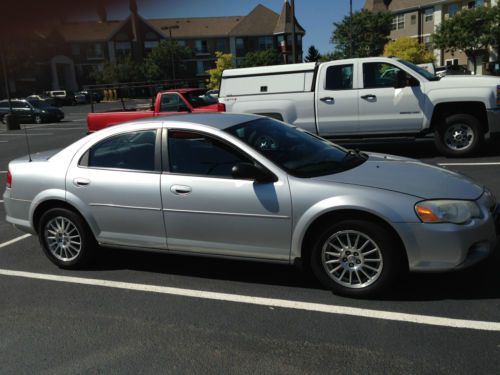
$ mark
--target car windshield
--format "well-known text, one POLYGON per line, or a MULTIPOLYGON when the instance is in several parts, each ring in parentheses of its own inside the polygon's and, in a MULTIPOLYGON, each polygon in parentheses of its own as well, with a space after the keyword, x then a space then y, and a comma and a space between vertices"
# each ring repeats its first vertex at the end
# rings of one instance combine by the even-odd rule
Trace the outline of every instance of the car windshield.
POLYGON ((189 103, 190 103, 193 108, 196 108, 210 105, 218 103, 218 100, 210 95, 206 94, 206 90, 202 90, 198 91, 194 91, 185 93, 184 96, 189 103))
POLYGON ((407 67, 413 70, 422 76, 431 81, 435 81, 440 79, 436 76, 423 68, 422 68, 407 61, 403 60, 399 59, 401 60, 396 60, 401 63, 407 67))
POLYGON ((366 155, 345 149, 299 128, 268 118, 254 120, 225 129, 229 133, 250 146, 293 176, 306 178, 332 174, 353 168, 361 164, 367 159, 366 155))

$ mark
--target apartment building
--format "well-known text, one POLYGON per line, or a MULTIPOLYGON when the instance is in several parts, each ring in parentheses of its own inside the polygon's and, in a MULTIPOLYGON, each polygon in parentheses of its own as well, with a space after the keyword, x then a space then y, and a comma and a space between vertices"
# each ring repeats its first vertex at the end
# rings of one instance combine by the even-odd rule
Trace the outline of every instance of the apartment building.
MULTIPOLYGON (((394 16, 390 38, 394 40, 400 37, 405 36, 417 38, 420 42, 426 44, 431 50, 431 36, 443 20, 453 17, 459 10, 466 9, 470 9, 481 6, 493 6, 498 4, 498 0, 388 0, 366 0, 364 8, 371 11, 388 11, 392 12, 394 16)), ((436 66, 453 65, 466 65, 472 72, 473 68, 472 63, 462 51, 451 52, 435 49, 434 51, 436 66)), ((486 51, 485 56, 478 56, 478 64, 477 73, 482 75, 483 69, 483 63, 496 60, 497 58, 493 51, 486 51)))
MULTIPOLYGON (((121 57, 130 56, 139 63, 155 47, 163 40, 172 40, 178 44, 189 47, 194 53, 192 57, 185 61, 188 69, 185 77, 180 78, 203 80, 207 75, 206 71, 215 66, 215 52, 220 51, 233 54, 236 63, 249 52, 270 49, 274 49, 282 55, 284 62, 292 62, 292 22, 291 7, 288 0, 284 0, 280 14, 260 4, 245 16, 238 16, 146 19, 139 15, 135 6, 130 7, 130 16, 123 20, 108 20, 105 12, 100 11, 100 20, 79 22, 64 22, 45 30, 37 30, 32 40, 26 41, 23 46, 16 46, 16 54, 30 56, 33 61, 27 69, 18 69, 12 75, 9 83, 12 92, 18 95, 33 93, 33 91, 66 89, 74 91, 91 82, 91 73, 94 69, 101 69, 107 61, 117 63, 121 57)), ((295 32, 298 62, 302 62, 302 38, 306 31, 295 19, 295 32)))

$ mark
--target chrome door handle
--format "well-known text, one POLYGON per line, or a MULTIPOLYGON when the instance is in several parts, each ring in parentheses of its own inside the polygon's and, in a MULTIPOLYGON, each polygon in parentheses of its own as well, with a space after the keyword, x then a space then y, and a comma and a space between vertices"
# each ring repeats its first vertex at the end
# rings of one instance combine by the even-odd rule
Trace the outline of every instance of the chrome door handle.
POLYGON ((334 98, 332 97, 322 97, 324 98, 320 98, 320 100, 327 103, 331 103, 334 102, 334 98))
POLYGON ((376 95, 370 94, 366 95, 361 96, 362 99, 368 100, 372 100, 376 99, 376 95))
POLYGON ((186 195, 191 193, 192 192, 192 188, 188 186, 182 185, 172 185, 170 189, 170 190, 173 194, 180 195, 186 195))
POLYGON ((74 185, 78 187, 84 186, 88 186, 90 184, 90 180, 85 178, 75 178, 73 181, 74 185))

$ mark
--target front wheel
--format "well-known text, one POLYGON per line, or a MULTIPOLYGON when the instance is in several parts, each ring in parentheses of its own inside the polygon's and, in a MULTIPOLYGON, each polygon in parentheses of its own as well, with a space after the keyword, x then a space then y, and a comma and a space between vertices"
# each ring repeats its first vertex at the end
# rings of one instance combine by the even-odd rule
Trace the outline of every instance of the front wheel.
POLYGON ((337 294, 355 297, 371 297, 383 292, 394 280, 399 273, 405 269, 403 263, 402 250, 395 246, 396 241, 390 241, 393 237, 385 228, 373 222, 364 220, 346 220, 334 224, 323 230, 313 248, 310 260, 312 271, 322 284, 337 294))
POLYGON ((47 257, 55 264, 62 268, 72 269, 84 267, 92 260, 97 244, 90 230, 85 222, 79 215, 72 211, 62 208, 54 208, 44 213, 41 218, 38 233, 40 242, 47 257))
POLYGON ((440 126, 436 129, 435 136, 435 143, 438 150, 445 156, 458 157, 463 157, 468 156, 476 152, 483 142, 484 134, 478 119, 473 116, 466 114, 458 114, 456 115, 448 116, 440 126))

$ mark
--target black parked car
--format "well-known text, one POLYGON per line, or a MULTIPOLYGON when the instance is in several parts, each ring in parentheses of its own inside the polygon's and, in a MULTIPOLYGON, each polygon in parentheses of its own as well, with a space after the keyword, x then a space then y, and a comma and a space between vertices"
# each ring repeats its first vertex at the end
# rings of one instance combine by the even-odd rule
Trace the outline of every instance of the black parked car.
MULTIPOLYGON (((34 123, 41 124, 39 123, 61 121, 64 117, 64 112, 58 108, 50 106, 42 101, 37 101, 33 100, 29 103, 27 100, 15 99, 11 99, 12 108, 12 112, 18 119, 22 123, 34 123)), ((9 113, 9 105, 8 100, 2 100, 0 103, 0 118, 3 123, 4 121, 4 116, 9 113)))

